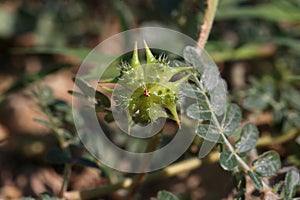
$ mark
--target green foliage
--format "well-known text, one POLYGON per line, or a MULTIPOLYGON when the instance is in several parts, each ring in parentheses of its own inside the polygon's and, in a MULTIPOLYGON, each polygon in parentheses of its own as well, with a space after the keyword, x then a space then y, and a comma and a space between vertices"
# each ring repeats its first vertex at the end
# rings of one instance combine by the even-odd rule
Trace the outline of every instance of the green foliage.
POLYGON ((248 171, 248 174, 254 185, 257 190, 262 190, 263 188, 263 184, 261 179, 257 173, 252 171, 248 171))
POLYGON ((218 10, 216 17, 218 19, 250 19, 254 18, 257 19, 259 18, 272 21, 296 22, 300 20, 300 15, 298 11, 300 7, 299 3, 295 1, 276 0, 266 3, 260 5, 255 7, 251 6, 244 6, 237 9, 234 4, 238 4, 238 1, 232 1, 226 5, 225 2, 223 8, 221 3, 221 9, 218 10), (265 11, 268 10, 268 12, 265 11))
POLYGON ((297 190, 300 186, 300 176, 299 172, 293 169, 292 169, 288 171, 285 178, 284 195, 284 199, 290 199, 294 197, 297 191, 297 190))
POLYGON ((167 191, 162 191, 158 192, 157 196, 157 200, 179 200, 176 196, 171 193, 167 191))
POLYGON ((238 163, 236 157, 232 152, 228 151, 223 151, 222 153, 221 151, 220 158, 220 163, 222 167, 226 170, 231 170, 236 167, 238 163))
POLYGON ((249 123, 245 125, 242 130, 239 138, 235 145, 236 149, 237 149, 237 153, 242 154, 246 154, 250 152, 251 150, 255 149, 256 145, 259 135, 259 133, 255 125, 251 123, 249 123))
MULTIPOLYGON (((243 106, 249 111, 258 113, 266 111, 273 112, 274 124, 271 128, 275 135, 284 136, 286 131, 300 129, 299 76, 294 72, 299 72, 299 28, 298 23, 300 18, 299 11, 300 5, 298 0, 245 1, 235 0, 222 0, 216 14, 217 20, 208 44, 207 48, 216 62, 224 62, 225 71, 232 61, 243 62, 246 58, 250 70, 256 71, 260 78, 250 79, 248 89, 240 93, 246 95, 241 97, 243 106), (260 73, 271 64, 273 72, 260 73), (224 40, 218 38, 229 38, 224 40)), ((220 157, 220 163, 223 168, 242 174, 238 181, 243 182, 243 176, 247 173, 259 191, 265 188, 261 177, 274 175, 280 167, 280 157, 273 151, 264 153, 254 160, 252 164, 248 157, 251 151, 256 152, 256 144, 259 137, 259 132, 255 125, 249 123, 240 129, 240 125, 242 117, 241 110, 237 105, 226 102, 227 87, 225 81, 220 78, 218 68, 212 63, 207 63, 200 53, 192 48, 187 48, 184 53, 185 60, 194 67, 194 77, 190 77, 189 83, 193 85, 184 89, 185 83, 179 93, 197 100, 197 103, 190 105, 187 110, 187 114, 190 118, 198 120, 199 125, 197 129, 198 135, 207 140, 221 143, 222 151, 220 157)), ((15 37, 24 33, 35 36, 38 47, 23 49, 15 49, 12 53, 39 55, 43 54, 66 55, 81 59, 85 58, 89 51, 85 48, 66 48, 71 44, 75 46, 81 46, 91 39, 85 35, 96 35, 102 28, 103 22, 97 19, 91 22, 89 5, 83 1, 74 2, 70 4, 58 1, 51 2, 47 0, 45 4, 25 4, 15 11, 1 7, 0 18, 7 23, 0 24, 0 38, 8 38, 15 43, 15 37), (85 18, 90 23, 83 23, 85 18)), ((46 119, 35 119, 35 121, 49 128, 56 136, 60 143, 60 148, 50 150, 47 155, 47 161, 58 164, 77 164, 97 168, 98 164, 89 157, 74 158, 68 151, 73 146, 82 147, 78 139, 75 135, 74 126, 70 107, 64 102, 54 99, 51 88, 41 88, 34 93, 43 111, 46 115, 46 119)), ((164 117, 179 121, 175 115, 177 98, 158 104, 174 112, 164 112, 161 106, 157 106, 157 98, 150 102, 143 96, 145 90, 137 90, 134 95, 136 99, 131 102, 131 115, 135 115, 135 122, 155 121, 156 117, 164 117), (153 103, 151 112, 147 112, 147 105, 153 103), (138 110, 148 114, 142 116, 136 115, 138 110)), ((170 2, 168 6, 176 9, 171 12, 176 21, 165 20, 169 24, 178 23, 179 27, 193 37, 196 37, 202 17, 204 2, 181 1, 180 6, 170 2)), ((90 106, 98 112, 106 112, 105 119, 110 122, 114 120, 109 110, 110 102, 105 95, 93 89, 85 80, 95 78, 92 74, 74 82, 81 89, 82 93, 71 91, 72 95, 90 100, 90 106)), ((124 31, 129 29, 134 21, 143 22, 149 20, 148 16, 156 17, 157 9, 150 9, 155 10, 155 15, 144 13, 142 8, 135 9, 144 17, 140 18, 133 18, 134 3, 115 1, 102 1, 105 6, 110 5, 109 16, 116 14, 124 31)), ((64 67, 73 66, 68 64, 59 64, 48 70, 43 70, 37 73, 21 76, 12 87, 0 96, 0 101, 7 93, 15 91, 43 78, 50 73, 56 72, 64 67)), ((294 197, 299 186, 299 171, 291 170, 286 174, 282 196, 287 199, 294 197)), ((291 153, 286 160, 288 164, 300 164, 298 153, 300 141, 300 136, 295 135, 284 148, 287 153, 291 153)), ((152 88, 150 94, 160 90, 166 94, 167 87, 153 85, 145 85, 152 88)), ((158 64, 154 63, 146 72, 155 76, 158 69, 158 64)), ((107 70, 107 78, 120 72, 115 66, 107 70)), ((162 73, 160 77, 163 83, 168 82, 172 73, 162 73)), ((91 60, 95 62, 112 58, 107 56, 99 55, 91 60)), ((150 0, 145 6, 153 6, 150 0)), ((150 57, 149 63, 156 60, 150 57)), ((140 65, 137 61, 131 65, 140 65)), ((159 192, 163 196, 166 192, 159 192)), ((279 192, 282 186, 278 185, 279 192)), ((170 96, 176 96, 173 92, 170 96)), ((42 196, 47 199, 47 195, 42 196)))
POLYGON ((273 151, 270 151, 266 152, 261 155, 256 159, 253 162, 254 171, 259 175, 265 177, 271 176, 276 174, 277 171, 281 168, 281 164, 279 155, 277 152, 273 151))
MULTIPOLYGON (((35 97, 41 108, 41 111, 46 115, 47 119, 34 119, 34 121, 43 125, 51 130, 55 135, 60 145, 59 147, 53 147, 48 151, 46 155, 46 159, 49 163, 56 164, 78 164, 84 166, 90 167, 94 167, 99 166, 94 159, 87 158, 83 157, 78 158, 72 156, 70 149, 71 147, 75 147, 81 150, 83 147, 79 139, 75 133, 75 127, 72 113, 72 109, 69 105, 62 101, 57 99, 53 95, 52 89, 46 86, 40 86, 39 88, 33 91, 33 96, 35 97)), ((80 82, 82 87, 89 87, 82 82, 81 82, 80 82)), ((77 120, 80 121, 80 119, 77 120)))
POLYGON ((46 116, 49 119, 33 119, 37 122, 42 124, 50 129, 56 134, 57 138, 60 141, 61 145, 63 141, 74 141, 75 137, 73 131, 74 123, 72 115, 72 111, 69 105, 65 103, 66 102, 54 98, 52 89, 48 87, 44 86, 46 87, 40 87, 37 89, 33 91, 33 95, 36 99, 40 106, 43 112, 46 116))
MULTIPOLYGON (((190 64, 194 63, 201 66, 194 66, 195 70, 193 79, 189 79, 195 84, 196 89, 192 87, 187 90, 187 87, 183 87, 184 94, 191 94, 191 90, 197 93, 202 92, 201 100, 197 103, 190 106, 187 113, 191 117, 199 120, 199 125, 197 131, 198 135, 204 139, 214 142, 222 142, 225 149, 221 152, 220 159, 220 163, 223 168, 227 170, 233 170, 238 166, 243 168, 243 171, 247 172, 250 178, 253 182, 256 188, 261 191, 265 187, 262 181, 261 177, 274 176, 281 167, 281 162, 278 153, 274 151, 265 152, 253 161, 252 166, 245 162, 242 157, 255 149, 259 134, 257 129, 253 124, 249 123, 245 125, 239 134, 234 134, 237 132, 241 122, 242 117, 240 108, 235 104, 228 104, 226 100, 226 94, 227 90, 224 86, 223 81, 219 76, 215 69, 218 69, 215 65, 209 62, 205 62, 205 55, 201 55, 199 50, 192 47, 186 47, 184 55, 186 61, 190 64), (233 146, 229 141, 229 136, 234 136, 237 142, 233 146), (221 89, 218 84, 222 83, 221 89), (214 95, 218 100, 214 100, 214 95), (206 116, 211 117, 208 120, 206 116)), ((273 91, 272 87, 264 86, 272 95, 274 90, 273 91)))

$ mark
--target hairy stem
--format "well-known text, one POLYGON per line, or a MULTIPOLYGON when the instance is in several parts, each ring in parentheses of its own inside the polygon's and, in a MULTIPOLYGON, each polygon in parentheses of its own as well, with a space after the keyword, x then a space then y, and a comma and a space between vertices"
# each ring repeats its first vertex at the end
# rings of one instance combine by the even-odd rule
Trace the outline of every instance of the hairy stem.
MULTIPOLYGON (((137 174, 133 181, 133 183, 126 198, 127 199, 133 199, 133 198, 136 194, 141 186, 145 180, 147 173, 141 173, 137 174)), ((161 137, 161 133, 157 133, 152 137, 151 138, 145 151, 145 153, 149 152, 153 152, 156 148, 158 144, 161 137)), ((145 157, 142 169, 147 169, 151 163, 151 159, 153 159, 149 156, 150 157, 145 157)))
POLYGON ((198 47, 200 47, 200 49, 204 49, 204 47, 206 43, 210 33, 215 16, 219 0, 207 0, 207 9, 206 9, 203 22, 201 26, 199 36, 197 42, 198 47))
MULTIPOLYGON (((59 143, 60 148, 68 155, 70 155, 70 151, 66 144, 67 144, 65 140, 59 133, 59 126, 54 122, 52 113, 49 107, 41 102, 39 102, 40 105, 45 114, 48 119, 49 123, 51 124, 52 130, 55 135, 55 136, 59 143)), ((72 164, 69 163, 65 163, 64 165, 63 180, 62 185, 58 194, 59 197, 63 197, 65 192, 67 191, 69 180, 71 173, 72 168, 72 164)))
MULTIPOLYGON (((250 168, 247 163, 237 154, 233 146, 230 142, 226 136, 223 132, 223 129, 218 120, 217 117, 213 111, 213 108, 210 101, 208 96, 207 96, 206 92, 201 93, 205 96, 206 103, 207 103, 211 111, 212 119, 218 130, 225 144, 229 150, 236 158, 241 167, 243 168, 245 172, 247 172, 251 170, 251 166, 250 168)), ((203 85, 199 80, 197 76, 195 74, 193 75, 196 81, 197 86, 203 91, 205 91, 205 89, 203 85)), ((266 182, 262 179, 263 187, 264 187, 264 191, 271 191, 271 189, 266 182)))
POLYGON ((65 192, 67 191, 68 186, 69 178, 71 174, 71 167, 72 167, 70 163, 66 163, 64 166, 63 182, 59 193, 59 197, 63 197, 65 192))

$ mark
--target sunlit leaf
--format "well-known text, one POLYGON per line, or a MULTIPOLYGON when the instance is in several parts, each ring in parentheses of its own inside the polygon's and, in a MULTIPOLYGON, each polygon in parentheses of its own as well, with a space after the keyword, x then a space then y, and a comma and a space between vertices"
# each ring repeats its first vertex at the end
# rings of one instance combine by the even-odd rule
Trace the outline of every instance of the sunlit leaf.
POLYGON ((211 118, 211 112, 208 107, 208 106, 204 104, 200 104, 196 103, 189 106, 186 111, 187 112, 187 116, 191 117, 190 118, 202 120, 210 120, 211 118))
POLYGON ((191 65, 196 67, 197 70, 201 75, 203 71, 203 63, 201 57, 201 52, 197 49, 193 47, 189 46, 186 46, 183 52, 183 56, 186 62, 190 63, 191 65))
POLYGON ((206 140, 213 142, 223 142, 223 140, 217 127, 211 122, 211 124, 200 124, 197 129, 196 132, 199 136, 206 140))
POLYGON ((214 110, 215 114, 219 116, 223 115, 226 109, 227 103, 226 99, 227 97, 227 90, 225 81, 221 79, 216 87, 211 91, 210 96, 211 104, 214 110))
POLYGON ((180 94, 190 98, 197 99, 198 103, 199 101, 201 102, 205 101, 205 98, 201 90, 194 85, 186 83, 183 83, 181 87, 180 88, 179 92, 180 94))
POLYGON ((248 174, 250 178, 254 184, 255 188, 260 191, 263 189, 263 184, 261 180, 261 179, 257 173, 252 171, 248 171, 248 174))
POLYGON ((95 89, 90 86, 87 82, 80 78, 76 78, 74 81, 75 83, 78 87, 87 97, 91 97, 95 95, 95 89))
MULTIPOLYGON (((95 103, 96 109, 96 111, 103 111, 104 109, 104 107, 110 107, 110 101, 107 96, 106 96, 102 93, 96 90, 87 83, 87 82, 80 78, 76 78, 75 83, 87 98, 94 103, 95 103)), ((75 94, 78 96, 79 92, 78 94, 77 92, 73 94, 75 94)))
POLYGON ((205 89, 211 92, 219 83, 220 79, 221 81, 220 77, 218 67, 217 69, 216 65, 208 65, 210 66, 205 65, 203 73, 201 77, 201 81, 203 82, 205 89))
POLYGON ((171 193, 167 191, 160 191, 159 193, 158 191, 157 200, 179 200, 176 196, 171 193))
POLYGON ((300 174, 296 170, 292 169, 288 171, 285 177, 284 195, 284 196, 286 200, 291 198, 294 197, 297 191, 300 186, 300 174))
POLYGON ((229 151, 223 151, 222 153, 221 151, 220 158, 220 163, 222 167, 226 170, 231 170, 237 166, 237 161, 236 156, 229 151))
POLYGON ((242 116, 241 111, 238 105, 234 104, 229 104, 227 108, 226 115, 224 119, 222 124, 222 128, 227 136, 229 136, 235 133, 236 130, 239 126, 241 122, 242 116))
POLYGON ((271 176, 277 173, 277 171, 281 168, 281 164, 280 157, 278 153, 274 151, 268 151, 259 156, 258 158, 253 161, 253 165, 256 173, 260 175, 261 176, 266 177, 271 176))
POLYGON ((240 137, 235 146, 237 149, 238 153, 242 153, 241 154, 250 152, 251 150, 255 148, 259 135, 259 133, 256 126, 254 124, 250 123, 246 124, 242 129, 240 137))

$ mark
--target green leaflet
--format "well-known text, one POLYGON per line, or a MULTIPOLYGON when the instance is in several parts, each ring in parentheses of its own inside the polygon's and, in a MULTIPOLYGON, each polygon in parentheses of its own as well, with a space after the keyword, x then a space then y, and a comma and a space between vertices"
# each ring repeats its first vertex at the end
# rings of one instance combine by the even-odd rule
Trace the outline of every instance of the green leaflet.
POLYGON ((251 180, 254 184, 256 188, 257 189, 261 191, 263 188, 263 184, 259 176, 256 172, 250 171, 248 171, 248 174, 251 180))
POLYGON ((212 120, 210 124, 200 124, 197 129, 196 132, 199 136, 206 140, 213 142, 223 142, 223 140, 221 136, 218 128, 214 125, 213 121, 212 120))
POLYGON ((232 152, 228 151, 223 151, 222 153, 221 151, 220 158, 220 163, 222 167, 226 170, 231 170, 237 166, 237 161, 236 157, 232 152))
POLYGON ((236 130, 240 125, 242 117, 241 111, 238 105, 234 104, 229 104, 227 108, 227 110, 226 115, 222 123, 222 128, 225 134, 225 135, 230 136, 234 134, 236 130))
POLYGON ((259 156, 258 158, 253 161, 254 171, 261 176, 266 177, 274 175, 281 167, 280 157, 278 153, 274 151, 268 151, 259 156))
POLYGON ((159 191, 157 196, 157 200, 179 200, 176 196, 171 193, 167 191, 159 191))
POLYGON ((211 113, 207 105, 208 104, 200 104, 196 103, 191 105, 187 108, 187 116, 189 116, 191 118, 201 120, 210 120, 211 118, 211 113))
POLYGON ((256 147, 256 145, 258 138, 259 134, 257 128, 254 124, 250 123, 246 124, 242 129, 240 137, 235 146, 237 148, 237 152, 241 154, 247 153, 249 152, 256 147))
POLYGON ((296 170, 292 169, 288 171, 285 177, 284 195, 284 197, 286 200, 294 197, 300 185, 300 174, 296 170))

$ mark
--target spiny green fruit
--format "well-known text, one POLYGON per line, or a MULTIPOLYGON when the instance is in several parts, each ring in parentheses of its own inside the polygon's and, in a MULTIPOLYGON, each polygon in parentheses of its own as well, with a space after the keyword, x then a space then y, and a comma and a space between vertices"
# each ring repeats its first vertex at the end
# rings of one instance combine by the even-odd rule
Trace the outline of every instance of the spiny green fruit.
POLYGON ((178 98, 178 94, 181 84, 187 80, 190 75, 186 75, 177 80, 172 82, 171 78, 178 73, 187 71, 192 69, 192 67, 170 67, 166 59, 162 57, 158 59, 155 58, 151 52, 145 41, 144 40, 144 45, 146 53, 146 64, 141 64, 138 55, 137 43, 135 46, 132 58, 131 64, 123 64, 120 68, 120 75, 118 83, 123 88, 115 91, 115 96, 120 97, 117 103, 120 109, 126 108, 127 115, 129 123, 133 123, 145 125, 155 122, 159 117, 168 118, 175 121, 180 127, 180 122, 176 108, 178 98))

